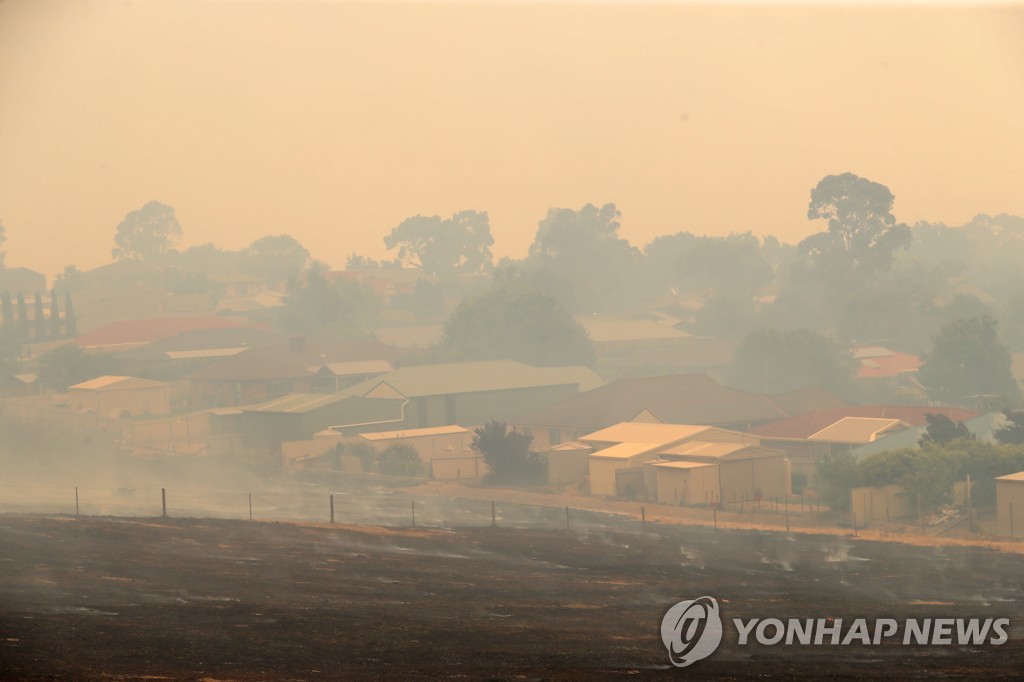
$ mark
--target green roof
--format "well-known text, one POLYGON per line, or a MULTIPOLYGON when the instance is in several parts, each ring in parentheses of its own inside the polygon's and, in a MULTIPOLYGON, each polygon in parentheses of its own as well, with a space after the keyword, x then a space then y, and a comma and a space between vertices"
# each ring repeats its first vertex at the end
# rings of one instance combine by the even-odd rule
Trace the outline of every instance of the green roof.
POLYGON ((546 386, 577 385, 580 391, 586 391, 604 384, 603 380, 587 367, 581 366, 555 367, 537 367, 509 360, 497 360, 404 367, 348 388, 339 395, 362 396, 385 383, 406 397, 411 397, 519 389, 546 386))

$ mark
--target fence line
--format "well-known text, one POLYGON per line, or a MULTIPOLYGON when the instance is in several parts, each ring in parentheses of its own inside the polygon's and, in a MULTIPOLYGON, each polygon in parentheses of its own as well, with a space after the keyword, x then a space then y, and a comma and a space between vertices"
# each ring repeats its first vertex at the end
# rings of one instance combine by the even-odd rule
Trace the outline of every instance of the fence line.
MULTIPOLYGON (((413 496, 358 490, 323 491, 263 490, 230 490, 210 488, 111 488, 95 486, 0 486, 0 513, 58 514, 80 516, 202 518, 262 521, 285 521, 402 527, 470 527, 499 526, 533 529, 636 531, 655 527, 661 520, 670 521, 662 511, 637 501, 633 510, 620 503, 613 508, 601 511, 564 505, 554 497, 549 504, 435 496, 413 496)), ((814 512, 798 513, 785 501, 768 501, 759 514, 749 505, 743 513, 738 505, 715 505, 688 515, 687 522, 717 531, 724 521, 726 526, 790 531, 793 518, 813 519, 814 512)))

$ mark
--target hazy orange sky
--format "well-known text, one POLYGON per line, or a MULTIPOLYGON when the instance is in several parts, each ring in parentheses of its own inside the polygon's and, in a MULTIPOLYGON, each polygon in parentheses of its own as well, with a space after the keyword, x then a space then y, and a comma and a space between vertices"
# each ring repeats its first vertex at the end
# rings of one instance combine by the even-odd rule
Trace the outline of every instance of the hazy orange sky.
POLYGON ((901 6, 639 4, 352 3, 336 1, 0 0, 0 220, 7 228, 7 264, 32 267, 52 276, 69 263, 89 268, 109 261, 116 226, 127 212, 154 198, 175 207, 184 229, 183 247, 208 241, 236 249, 265 234, 291 233, 322 259, 340 268, 351 251, 382 257, 384 235, 408 215, 489 210, 497 254, 523 255, 548 207, 615 202, 623 213, 622 235, 640 247, 656 235, 681 230, 718 234, 747 230, 795 241, 823 227, 805 220, 809 190, 826 174, 850 171, 890 186, 898 220, 963 223, 979 212, 1024 214, 1024 5, 990 7, 906 4, 901 6))

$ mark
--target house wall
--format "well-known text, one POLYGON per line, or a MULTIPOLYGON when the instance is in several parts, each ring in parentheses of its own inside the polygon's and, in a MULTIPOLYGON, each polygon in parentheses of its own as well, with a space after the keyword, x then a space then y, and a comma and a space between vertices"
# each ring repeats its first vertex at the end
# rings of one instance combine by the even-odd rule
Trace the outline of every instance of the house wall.
POLYGON ((816 474, 818 460, 829 452, 829 446, 825 444, 815 443, 808 441, 791 441, 762 439, 762 446, 783 451, 790 461, 793 473, 801 473, 805 475, 809 485, 813 485, 816 474))
POLYGON ((386 439, 372 440, 357 437, 348 439, 348 443, 362 443, 370 446, 379 452, 393 445, 407 445, 416 450, 432 478, 439 479, 477 479, 487 474, 490 470, 479 455, 470 448, 473 436, 472 432, 445 434, 434 434, 418 436, 400 436, 386 439))
POLYGON ((469 455, 436 457, 429 460, 428 465, 428 471, 432 478, 442 480, 479 479, 491 471, 481 456, 474 454, 469 455))
POLYGON ((319 456, 332 450, 341 439, 313 438, 315 439, 283 442, 281 445, 283 463, 287 466, 299 460, 319 456))
POLYGON ((651 466, 647 467, 654 472, 656 483, 656 501, 661 504, 680 505, 694 505, 717 501, 720 486, 719 481, 718 466, 711 465, 692 469, 679 469, 651 466))
POLYGON ((491 420, 508 422, 518 416, 564 400, 578 393, 577 384, 569 385, 530 387, 515 389, 417 397, 410 399, 406 412, 405 428, 422 428, 457 424, 463 426, 480 426, 491 420))
POLYGON ((157 386, 135 388, 117 389, 116 387, 103 389, 69 389, 69 399, 72 409, 88 411, 97 415, 109 417, 117 417, 124 413, 136 416, 150 414, 154 415, 167 414, 170 410, 169 386, 157 386))
POLYGON ((612 497, 616 496, 616 470, 639 467, 643 462, 653 459, 656 455, 639 455, 628 459, 614 459, 589 456, 588 460, 590 491, 591 495, 612 497))
POLYGON ((761 499, 789 496, 791 487, 791 481, 788 463, 782 455, 777 457, 752 458, 721 462, 719 471, 721 490, 721 499, 727 503, 740 502, 745 495, 747 500, 756 499, 760 495, 761 499))
POLYGON ((313 375, 306 377, 300 377, 271 381, 264 380, 250 381, 203 380, 192 381, 191 396, 194 405, 209 407, 224 407, 259 404, 290 393, 313 393, 313 375))
POLYGON ((589 464, 590 448, 581 450, 561 451, 549 451, 547 455, 548 467, 548 481, 559 490, 566 486, 575 485, 579 491, 587 483, 589 474, 589 464))
POLYGON ((303 415, 299 413, 261 412, 243 412, 241 423, 242 442, 245 447, 251 448, 277 450, 283 442, 304 440, 316 431, 306 431, 303 426, 303 415))
POLYGON ((1024 481, 1010 481, 996 480, 996 512, 997 516, 994 533, 999 535, 1017 538, 1024 537, 1024 481))
POLYGON ((542 451, 548 450, 560 444, 570 442, 587 433, 598 430, 597 428, 587 430, 582 432, 576 429, 554 427, 550 428, 536 427, 514 427, 519 431, 526 434, 531 435, 533 439, 531 447, 535 450, 542 451))
POLYGON ((436 434, 417 436, 401 436, 393 438, 370 440, 358 437, 352 439, 348 442, 358 442, 370 445, 376 450, 381 451, 392 445, 401 444, 407 445, 415 449, 425 463, 437 458, 452 457, 456 455, 465 455, 471 453, 470 445, 473 437, 473 432, 462 432, 464 433, 436 434))

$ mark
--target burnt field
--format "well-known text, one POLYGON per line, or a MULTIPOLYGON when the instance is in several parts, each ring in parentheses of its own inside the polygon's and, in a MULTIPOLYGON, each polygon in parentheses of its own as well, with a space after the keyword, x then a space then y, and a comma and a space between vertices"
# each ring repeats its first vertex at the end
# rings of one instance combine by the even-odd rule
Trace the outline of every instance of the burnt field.
POLYGON ((839 537, 656 526, 640 533, 602 528, 586 530, 440 529, 319 526, 220 520, 4 516, 0 518, 0 678, 9 679, 57 678, 62 679, 605 679, 913 677, 1018 677, 1024 664, 1020 615, 1021 556, 976 548, 912 546, 839 537), (1009 641, 1002 645, 901 646, 897 637, 879 646, 738 646, 731 618, 1010 618, 1009 641), (720 650, 686 670, 671 668, 659 632, 662 615, 674 602, 707 594, 718 598, 727 627, 720 650))

